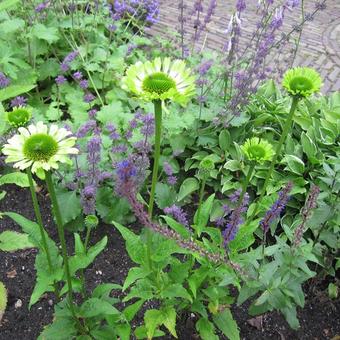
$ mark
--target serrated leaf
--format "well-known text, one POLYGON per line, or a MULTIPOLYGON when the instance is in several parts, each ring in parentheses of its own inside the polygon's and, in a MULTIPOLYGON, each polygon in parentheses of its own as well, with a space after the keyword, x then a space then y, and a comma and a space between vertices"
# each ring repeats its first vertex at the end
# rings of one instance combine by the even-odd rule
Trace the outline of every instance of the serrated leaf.
POLYGON ((8 230, 3 232, 0 235, 0 250, 10 252, 34 247, 34 244, 29 241, 29 235, 20 233, 13 231, 8 230))
POLYGON ((80 308, 79 313, 80 316, 85 318, 89 318, 94 317, 101 315, 105 316, 106 315, 118 315, 121 313, 116 308, 106 301, 96 298, 90 298, 84 302, 80 308))
POLYGON ((202 318, 199 319, 196 324, 196 328, 199 333, 200 337, 201 335, 202 340, 217 340, 219 339, 217 335, 215 333, 215 328, 213 324, 207 319, 202 317, 202 318))
POLYGON ((51 44, 59 40, 60 37, 59 32, 57 27, 48 27, 43 24, 39 23, 38 23, 33 26, 33 27, 32 31, 33 35, 39 39, 44 40, 51 44))
POLYGON ((162 183, 157 183, 156 185, 155 196, 155 200, 157 204, 157 205, 160 209, 164 209, 165 207, 169 207, 173 205, 176 199, 176 193, 173 188, 166 184, 162 183))
POLYGON ((135 267, 130 269, 126 278, 124 282, 123 289, 121 290, 125 291, 131 284, 140 279, 142 279, 146 277, 150 274, 150 271, 143 267, 135 267))
POLYGON ((239 340, 240 336, 237 324, 235 320, 234 320, 230 310, 229 309, 225 309, 225 310, 217 314, 213 315, 213 320, 216 325, 223 333, 226 336, 231 340, 239 340))
POLYGON ((201 209, 198 209, 195 214, 194 218, 194 222, 197 233, 200 238, 201 233, 206 226, 209 220, 210 213, 212 208, 215 196, 215 194, 211 194, 208 199, 207 198, 201 206, 201 209))
POLYGON ((142 306, 144 304, 145 300, 142 299, 138 301, 127 307, 123 310, 123 313, 128 321, 131 321, 142 306))

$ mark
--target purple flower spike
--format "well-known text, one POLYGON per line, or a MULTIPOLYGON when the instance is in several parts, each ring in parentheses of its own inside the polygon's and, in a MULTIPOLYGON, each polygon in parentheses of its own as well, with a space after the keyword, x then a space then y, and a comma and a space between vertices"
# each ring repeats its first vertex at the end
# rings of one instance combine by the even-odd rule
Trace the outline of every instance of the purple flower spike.
POLYGON ((179 207, 174 204, 172 206, 164 208, 163 210, 166 214, 170 215, 180 223, 185 226, 188 226, 188 222, 186 213, 179 207))
POLYGON ((18 96, 12 100, 11 101, 11 106, 12 108, 15 107, 25 106, 27 103, 27 98, 20 96, 18 96))
POLYGON ((290 181, 283 190, 279 192, 279 197, 271 207, 266 213, 264 218, 260 221, 260 225, 265 233, 267 233, 269 229, 270 225, 274 220, 278 218, 285 207, 289 199, 289 193, 292 189, 293 185, 290 181))
POLYGON ((0 89, 3 88, 7 87, 10 83, 10 80, 3 74, 5 73, 0 72, 0 89))

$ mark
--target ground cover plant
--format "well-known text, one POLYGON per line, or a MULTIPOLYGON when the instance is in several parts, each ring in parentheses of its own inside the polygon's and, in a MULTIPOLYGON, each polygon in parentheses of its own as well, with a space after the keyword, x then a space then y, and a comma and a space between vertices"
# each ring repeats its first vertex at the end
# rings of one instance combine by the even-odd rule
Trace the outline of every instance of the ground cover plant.
MULTIPOLYGON (((241 339, 242 331, 235 312, 238 308, 255 321, 273 312, 283 316, 291 329, 298 332, 301 324, 297 313, 304 308, 310 290, 319 284, 336 312, 338 304, 340 163, 339 158, 340 92, 321 95, 323 78, 315 69, 294 64, 303 30, 307 22, 325 8, 326 1, 315 2, 314 12, 306 14, 304 1, 258 1, 256 13, 259 21, 245 47, 240 43, 244 27, 243 16, 248 7, 247 1, 236 0, 222 49, 213 51, 205 47, 205 39, 217 2, 213 0, 207 5, 198 0, 191 7, 179 0, 180 17, 177 32, 170 36, 152 36, 152 28, 159 16, 159 4, 154 0, 90 1, 36 1, 4 0, 0 7, 0 76, 0 150, 1 154, 0 201, 0 251, 8 257, 29 250, 34 250, 34 285, 30 288, 28 304, 14 308, 24 308, 27 316, 43 300, 51 301, 54 316, 27 337, 31 339, 143 339, 162 338, 241 339), (97 281, 93 278, 96 262, 114 254, 118 260, 129 257, 122 280, 97 281), (288 11, 300 11, 301 20, 287 32, 284 21, 288 11), (113 236, 124 241, 125 249, 111 247, 113 236), (270 67, 270 60, 279 60, 279 68, 270 67), (29 208, 15 210, 16 203, 29 208), (284 61, 281 57, 284 50, 289 50, 284 61), (12 191, 18 193, 11 204, 12 191)), ((23 336, 6 331, 6 317, 10 313, 11 295, 10 277, 18 274, 13 272, 0 279, 0 330, 5 328, 4 339, 23 336)), ((110 260, 105 260, 105 269, 114 279, 118 270, 110 260)), ((340 331, 335 319, 334 333, 340 331)))

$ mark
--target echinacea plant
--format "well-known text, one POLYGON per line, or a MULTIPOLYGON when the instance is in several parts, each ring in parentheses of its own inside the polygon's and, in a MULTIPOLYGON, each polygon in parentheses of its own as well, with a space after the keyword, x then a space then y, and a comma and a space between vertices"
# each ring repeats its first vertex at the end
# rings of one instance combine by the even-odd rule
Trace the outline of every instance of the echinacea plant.
POLYGON ((26 126, 29 122, 32 116, 32 113, 30 108, 26 107, 15 107, 10 111, 6 112, 6 119, 9 124, 13 127, 17 128, 26 126))
POLYGON ((295 111, 300 100, 308 97, 320 91, 322 84, 321 76, 313 69, 306 67, 297 67, 287 71, 284 75, 282 83, 283 86, 292 98, 292 102, 288 116, 284 124, 282 132, 269 168, 265 180, 259 199, 255 207, 252 217, 254 217, 257 211, 258 202, 263 198, 272 173, 277 160, 280 154, 282 147, 285 142, 293 121, 295 111))
MULTIPOLYGON (((68 301, 72 315, 75 315, 73 307, 72 286, 72 282, 70 272, 65 238, 62 219, 51 175, 51 169, 58 169, 60 163, 71 163, 69 155, 78 154, 78 149, 74 148, 76 138, 69 135, 73 134, 64 128, 60 128, 56 125, 47 126, 43 122, 39 121, 36 125, 29 125, 27 129, 22 127, 18 129, 19 133, 10 138, 1 151, 7 156, 6 163, 14 163, 13 167, 22 170, 26 169, 29 181, 32 199, 36 216, 40 230, 43 245, 47 258, 50 271, 52 272, 51 258, 50 256, 38 202, 35 191, 32 177, 32 173, 35 173, 41 177, 45 178, 52 203, 58 231, 58 235, 60 240, 68 288, 68 301)), ((57 288, 54 289, 58 298, 57 288)))
POLYGON ((189 100, 195 93, 195 77, 191 75, 190 69, 187 68, 185 62, 181 60, 175 60, 173 61, 169 58, 157 58, 152 61, 148 61, 144 63, 138 62, 127 69, 126 74, 122 81, 122 86, 125 90, 129 91, 145 101, 151 101, 154 103, 155 125, 155 141, 154 162, 152 176, 152 180, 149 204, 149 214, 152 218, 155 192, 157 182, 159 162, 162 124, 162 102, 166 100, 170 100, 185 106, 189 100))

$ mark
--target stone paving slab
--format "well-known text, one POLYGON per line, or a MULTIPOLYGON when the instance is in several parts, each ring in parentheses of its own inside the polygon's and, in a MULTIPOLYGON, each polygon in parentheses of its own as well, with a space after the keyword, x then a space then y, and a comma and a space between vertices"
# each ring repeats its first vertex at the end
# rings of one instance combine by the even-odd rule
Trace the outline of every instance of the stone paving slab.
MULTIPOLYGON (((309 66, 318 70, 323 77, 324 82, 323 92, 326 93, 340 90, 340 0, 326 0, 326 9, 318 12, 315 16, 314 20, 306 23, 303 29, 299 51, 294 62, 294 66, 309 66)), ((225 32, 231 16, 234 12, 236 0, 217 0, 217 6, 212 20, 204 33, 200 43, 204 43, 205 46, 212 49, 221 50, 222 46, 226 43, 228 38, 225 32)), ((179 23, 178 18, 181 12, 178 8, 179 0, 174 1, 168 0, 160 0, 160 22, 153 27, 152 34, 158 34, 165 35, 178 30, 179 23)), ((242 19, 242 40, 241 45, 246 44, 253 32, 259 17, 256 11, 256 6, 257 0, 246 0, 247 8, 242 19)), ((300 10, 294 10, 287 13, 285 18, 283 31, 287 32, 291 30, 293 26, 301 21, 300 10)), ((276 57, 270 66, 277 67, 279 62, 286 68, 290 66, 288 60, 285 60, 285 51, 282 49, 281 54, 276 57)), ((189 19, 186 24, 187 31, 186 36, 187 43, 194 32, 193 19, 189 19)), ((305 13, 309 13, 313 12, 315 4, 315 0, 305 0, 305 13)), ((183 0, 188 12, 193 10, 194 0, 183 0)), ((209 4, 210 0, 203 0, 204 14, 209 4)), ((275 1, 275 3, 280 3, 280 1, 275 1)))

